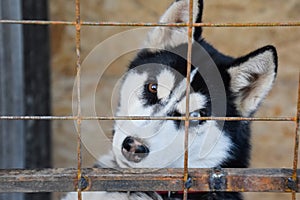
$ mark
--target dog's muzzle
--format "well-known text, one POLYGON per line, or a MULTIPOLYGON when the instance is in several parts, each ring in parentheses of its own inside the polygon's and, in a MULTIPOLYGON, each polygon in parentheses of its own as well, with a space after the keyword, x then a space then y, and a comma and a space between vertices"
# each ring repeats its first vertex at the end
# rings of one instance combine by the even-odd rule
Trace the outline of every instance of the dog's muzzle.
POLYGON ((150 153, 149 148, 137 139, 130 136, 129 136, 125 138, 122 144, 122 146, 121 150, 124 157, 129 161, 131 161, 137 163, 139 162, 146 157, 150 153))

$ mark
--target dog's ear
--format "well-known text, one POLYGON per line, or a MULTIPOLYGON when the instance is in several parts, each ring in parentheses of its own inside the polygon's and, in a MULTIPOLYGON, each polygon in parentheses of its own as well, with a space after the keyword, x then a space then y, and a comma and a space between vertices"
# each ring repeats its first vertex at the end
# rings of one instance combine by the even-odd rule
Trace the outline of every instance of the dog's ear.
MULTIPOLYGON (((187 43, 188 39, 188 27, 155 27, 148 35, 148 37, 146 41, 145 46, 150 48, 165 49, 169 47, 174 47, 184 43, 187 43)), ((160 19, 160 23, 189 23, 189 0, 177 0, 170 6, 160 19)), ((202 20, 203 0, 193 0, 193 22, 200 23, 202 20)), ((193 39, 198 40, 201 36, 202 31, 201 27, 193 27, 193 39)))
POLYGON ((271 46, 265 46, 243 57, 237 59, 234 63, 228 70, 231 78, 230 83, 230 89, 234 94, 236 98, 235 103, 237 110, 245 117, 251 116, 257 109, 259 105, 268 93, 272 87, 277 71, 277 55, 275 47, 271 46))

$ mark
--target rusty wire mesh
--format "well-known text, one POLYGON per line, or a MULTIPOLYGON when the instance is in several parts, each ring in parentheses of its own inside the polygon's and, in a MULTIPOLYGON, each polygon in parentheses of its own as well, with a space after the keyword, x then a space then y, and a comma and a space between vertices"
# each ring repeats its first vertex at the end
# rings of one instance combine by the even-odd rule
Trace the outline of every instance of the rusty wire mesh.
POLYGON ((52 25, 75 26, 76 30, 76 71, 77 111, 76 115, 70 116, 0 116, 0 120, 75 120, 77 128, 77 169, 55 169, 33 170, 0 170, 0 192, 42 192, 77 191, 79 200, 82 199, 81 191, 95 191, 99 190, 116 191, 143 191, 164 190, 173 191, 184 190, 184 200, 187 200, 188 194, 188 189, 184 187, 184 183, 190 174, 196 184, 189 190, 200 191, 212 191, 208 182, 210 175, 220 172, 210 169, 188 169, 188 129, 190 120, 212 120, 235 121, 290 121, 295 122, 296 126, 294 144, 294 156, 292 169, 222 169, 222 173, 226 174, 227 185, 219 191, 232 191, 245 192, 249 191, 264 192, 292 192, 292 199, 296 199, 296 193, 300 189, 298 165, 297 167, 298 159, 300 123, 300 77, 299 77, 297 110, 296 116, 286 117, 253 117, 249 118, 241 117, 190 117, 188 113, 189 109, 189 96, 190 88, 189 84, 190 80, 192 44, 192 28, 197 26, 206 27, 283 27, 300 26, 300 22, 271 22, 243 23, 193 23, 193 4, 191 0, 189 6, 189 23, 143 23, 99 22, 81 21, 80 0, 76 0, 75 7, 75 21, 54 21, 32 20, 17 20, 1 19, 0 24, 17 24, 52 25), (81 67, 81 45, 80 43, 82 26, 131 26, 142 27, 146 26, 151 27, 159 26, 168 27, 188 27, 187 83, 186 94, 186 115, 182 117, 120 116, 122 117, 110 116, 82 116, 81 109, 81 93, 80 89, 81 67), (102 169, 82 169, 82 161, 81 124, 82 120, 163 120, 181 120, 185 122, 185 139, 184 170, 177 169, 124 169, 122 173, 114 170, 102 169), (82 187, 82 181, 88 182, 88 187, 82 187), (120 180, 130 184, 121 184, 120 180), (136 180, 134 186, 132 180, 136 180), (251 181, 244 182, 246 179, 251 181), (155 170, 155 174, 151 173, 155 170))

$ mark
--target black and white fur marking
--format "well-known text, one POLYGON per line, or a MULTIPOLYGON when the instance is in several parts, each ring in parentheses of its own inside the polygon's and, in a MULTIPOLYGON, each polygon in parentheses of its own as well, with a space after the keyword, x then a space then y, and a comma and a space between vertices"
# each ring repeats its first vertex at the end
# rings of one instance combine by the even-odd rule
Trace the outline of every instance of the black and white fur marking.
MULTIPOLYGON (((189 113, 191 117, 213 116, 251 117, 272 87, 277 71, 277 58, 276 49, 272 46, 263 47, 239 58, 235 58, 222 54, 201 37, 202 29, 198 27, 193 29, 193 46, 190 102, 189 113)), ((116 115, 121 116, 184 116, 186 112, 185 104, 186 72, 187 32, 187 27, 156 27, 149 34, 145 42, 146 48, 140 51, 136 57, 130 64, 129 68, 122 81, 119 104, 116 115)), ((135 121, 123 120, 115 122, 112 152, 101 159, 102 164, 110 167, 131 168, 159 168, 163 167, 178 168, 183 168, 184 136, 184 127, 182 122, 173 120, 135 121)), ((225 121, 227 122, 193 120, 190 124, 189 135, 189 167, 194 168, 228 167, 235 168, 248 168, 250 156, 250 123, 245 121, 225 121)), ((125 193, 94 192, 82 194, 85 199, 167 199, 167 196, 161 196, 155 193, 125 193)), ((180 0, 174 2, 161 18, 160 22, 188 22, 188 0, 180 0)), ((238 200, 243 198, 239 193, 202 193, 193 199, 234 199, 238 200)), ((202 0, 194 0, 194 22, 201 22, 203 4, 202 0)), ((72 200, 77 196, 73 193, 69 193, 63 200, 72 200)), ((180 199, 180 197, 175 197, 171 199, 180 199)))

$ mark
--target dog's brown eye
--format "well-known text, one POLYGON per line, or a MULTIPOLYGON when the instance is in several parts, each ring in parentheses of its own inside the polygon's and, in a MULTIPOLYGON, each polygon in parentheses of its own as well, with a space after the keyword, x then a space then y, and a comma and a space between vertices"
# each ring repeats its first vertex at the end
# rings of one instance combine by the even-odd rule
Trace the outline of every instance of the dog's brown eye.
POLYGON ((148 91, 154 94, 158 93, 157 92, 158 86, 156 83, 149 83, 148 86, 148 91))

